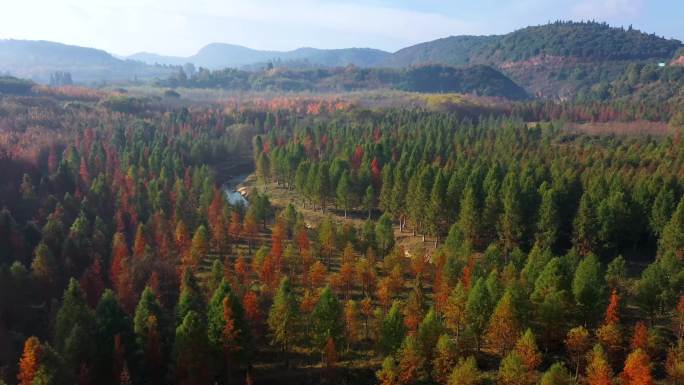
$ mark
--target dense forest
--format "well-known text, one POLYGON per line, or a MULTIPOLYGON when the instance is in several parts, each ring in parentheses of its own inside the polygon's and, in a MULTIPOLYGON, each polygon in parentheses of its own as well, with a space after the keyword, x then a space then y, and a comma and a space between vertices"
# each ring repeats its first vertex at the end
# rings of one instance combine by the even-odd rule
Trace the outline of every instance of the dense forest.
POLYGON ((260 62, 238 69, 209 70, 204 68, 188 73, 181 69, 177 74, 156 82, 159 86, 170 87, 215 88, 246 91, 299 91, 336 92, 380 89, 395 89, 416 92, 455 92, 520 100, 533 96, 544 99, 584 102, 626 100, 633 102, 658 103, 674 99, 681 102, 684 85, 684 66, 678 61, 681 55, 681 41, 666 39, 630 28, 615 28, 604 23, 590 22, 558 22, 530 27, 499 36, 457 36, 424 43, 403 49, 374 64, 373 68, 313 66, 305 60, 260 62))
POLYGON ((684 378, 684 154, 680 138, 684 123, 676 106, 642 105, 638 111, 621 104, 524 103, 480 115, 415 108, 363 109, 350 104, 277 100, 238 107, 216 104, 165 105, 92 90, 66 87, 36 90, 32 96, 0 96, 0 384, 168 384, 350 383, 475 385, 486 384, 517 385, 554 384, 623 385, 681 384, 684 378), (589 133, 570 129, 565 122, 628 120, 630 112, 672 122, 670 132, 651 134, 589 133), (247 204, 229 202, 222 186, 233 166, 246 160, 256 168, 247 204))
POLYGON ((391 59, 393 64, 400 66, 430 62, 438 62, 459 65, 482 63, 496 64, 526 60, 541 55, 580 58, 586 60, 605 60, 612 61, 672 58, 675 51, 681 48, 682 42, 673 39, 669 40, 652 34, 648 34, 631 27, 625 28, 613 27, 607 24, 593 21, 582 22, 568 21, 557 21, 543 25, 526 27, 504 35, 480 36, 454 36, 405 48, 395 53, 391 59))
POLYGON ((276 68, 270 68, 254 71, 227 69, 212 71, 202 68, 197 73, 188 75, 182 69, 174 76, 157 82, 158 86, 169 87, 214 88, 242 91, 315 91, 319 92, 388 89, 395 89, 415 92, 466 93, 484 96, 504 97, 513 100, 520 100, 528 97, 524 90, 497 70, 483 65, 461 68, 439 65, 427 65, 403 69, 375 68, 359 68, 352 66, 341 68, 322 68, 300 69, 276 68))

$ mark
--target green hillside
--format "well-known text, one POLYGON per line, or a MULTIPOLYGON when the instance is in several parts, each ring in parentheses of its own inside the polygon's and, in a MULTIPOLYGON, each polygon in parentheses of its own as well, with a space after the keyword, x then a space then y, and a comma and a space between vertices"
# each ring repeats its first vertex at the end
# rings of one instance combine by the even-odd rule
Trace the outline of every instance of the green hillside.
POLYGON ((448 92, 465 93, 483 96, 502 97, 515 100, 528 98, 525 90, 503 74, 492 67, 481 65, 466 67, 455 67, 440 65, 424 65, 401 69, 344 67, 304 69, 294 69, 280 68, 258 71, 246 71, 227 69, 215 71, 200 70, 196 75, 189 77, 183 72, 156 83, 163 87, 218 88, 229 90, 256 91, 283 91, 287 92, 304 91, 331 92, 382 89, 394 89, 417 92, 444 93, 448 92))
POLYGON ((669 61, 682 46, 680 41, 666 39, 631 28, 616 28, 604 23, 588 22, 556 22, 545 25, 529 27, 504 35, 484 36, 456 36, 420 44, 400 50, 391 56, 385 64, 395 67, 399 67, 429 63, 441 63, 449 65, 484 64, 497 67, 532 94, 544 98, 570 98, 585 92, 596 83, 611 82, 623 73, 629 64, 636 63, 646 64, 669 61))

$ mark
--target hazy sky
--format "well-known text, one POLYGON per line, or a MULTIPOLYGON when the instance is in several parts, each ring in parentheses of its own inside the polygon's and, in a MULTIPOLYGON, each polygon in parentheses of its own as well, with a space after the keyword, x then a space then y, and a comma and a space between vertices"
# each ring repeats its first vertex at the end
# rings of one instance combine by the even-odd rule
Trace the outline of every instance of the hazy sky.
POLYGON ((49 40, 104 49, 113 53, 126 55, 141 51, 172 55, 190 55, 209 42, 233 43, 260 49, 288 50, 303 46, 323 48, 370 47, 393 51, 409 45, 451 35, 505 33, 524 26, 540 24, 559 19, 585 20, 590 19, 605 21, 617 26, 633 24, 635 28, 670 38, 684 39, 684 0, 408 0, 388 1, 380 0, 358 1, 328 0, 4 0, 0 17, 0 38, 49 40))

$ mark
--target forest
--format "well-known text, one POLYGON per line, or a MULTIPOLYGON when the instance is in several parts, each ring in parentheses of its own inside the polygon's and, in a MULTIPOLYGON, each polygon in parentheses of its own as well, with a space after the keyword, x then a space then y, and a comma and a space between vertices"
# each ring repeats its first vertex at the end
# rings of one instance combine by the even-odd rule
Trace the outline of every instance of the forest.
POLYGON ((443 65, 425 65, 403 69, 381 68, 359 68, 352 65, 345 67, 330 68, 292 69, 281 67, 276 68, 270 62, 268 66, 255 71, 240 70, 228 68, 212 71, 201 67, 195 74, 188 74, 181 68, 177 74, 156 82, 161 87, 218 88, 230 90, 277 91, 283 92, 304 91, 316 91, 320 92, 386 89, 396 89, 414 92, 425 92, 440 93, 453 92, 505 98, 513 100, 522 100, 528 98, 527 92, 503 74, 491 67, 482 65, 460 68, 443 65))
POLYGON ((0 96, 0 384, 236 384, 320 383, 484 385, 622 385, 683 384, 684 368, 684 148, 681 143, 684 120, 677 105, 593 104, 523 102, 476 116, 456 111, 436 111, 423 108, 363 108, 349 103, 282 99, 236 106, 213 104, 166 105, 78 87, 43 88, 28 96, 0 96), (591 133, 568 129, 568 122, 635 120, 671 121, 669 132, 637 134, 591 133), (222 187, 235 165, 252 164, 247 203, 230 204, 222 187))

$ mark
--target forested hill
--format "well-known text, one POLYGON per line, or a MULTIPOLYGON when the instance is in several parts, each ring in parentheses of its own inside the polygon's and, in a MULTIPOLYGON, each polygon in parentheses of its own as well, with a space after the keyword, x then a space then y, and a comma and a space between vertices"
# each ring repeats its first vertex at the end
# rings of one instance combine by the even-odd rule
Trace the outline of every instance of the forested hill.
POLYGON ((69 72, 73 77, 74 81, 82 83, 92 83, 109 81, 131 81, 135 79, 143 80, 168 75, 173 70, 159 66, 152 66, 129 60, 121 60, 102 50, 44 41, 14 40, 0 40, 0 72, 7 72, 17 77, 28 78, 46 84, 52 75, 58 72, 69 72))
MULTIPOLYGON (((622 76, 630 65, 653 66, 664 63, 668 66, 682 66, 684 47, 680 41, 667 39, 631 28, 619 28, 596 22, 556 22, 544 25, 528 27, 503 35, 481 36, 453 36, 405 48, 393 53, 367 48, 331 49, 302 48, 290 51, 263 51, 235 45, 212 42, 190 57, 170 57, 147 53, 137 54, 123 60, 101 50, 41 41, 0 40, 0 72, 46 84, 54 73, 69 73, 76 83, 90 83, 160 79, 167 78, 187 63, 215 71, 222 76, 230 72, 219 72, 226 68, 236 68, 261 73, 266 68, 276 67, 280 71, 290 71, 287 76, 263 76, 262 84, 249 89, 302 90, 342 90, 363 88, 369 74, 389 78, 381 81, 393 83, 399 77, 412 73, 410 67, 429 65, 464 67, 483 65, 499 70, 529 94, 542 99, 569 99, 610 94, 602 91, 622 76), (365 69, 361 71, 353 70, 354 79, 345 79, 340 87, 337 79, 330 85, 310 85, 310 77, 317 74, 340 73, 338 67, 351 66, 365 69), (383 68, 396 68, 395 73, 383 68)), ((468 69, 448 70, 460 76, 476 74, 475 78, 484 80, 475 86, 475 93, 487 95, 501 95, 500 86, 510 90, 502 93, 510 97, 513 87, 495 71, 487 70, 494 78, 485 80, 483 66, 474 72, 468 69)), ((431 92, 458 91, 462 86, 454 87, 452 83, 430 88, 431 92)), ((400 78, 401 87, 392 84, 391 88, 411 88, 400 78)), ((255 77, 246 73, 239 73, 242 78, 255 77)))
POLYGON ((481 65, 459 68, 441 65, 425 65, 403 69, 343 67, 329 68, 299 69, 275 68, 257 71, 247 71, 232 69, 212 71, 203 69, 190 76, 181 70, 175 75, 167 79, 158 81, 157 85, 167 87, 214 88, 245 91, 317 91, 330 92, 385 89, 395 89, 407 91, 437 93, 451 92, 473 94, 481 96, 502 97, 513 100, 519 100, 529 98, 525 90, 503 74, 492 67, 481 65))
POLYGON ((387 64, 401 67, 429 62, 456 65, 472 64, 476 63, 498 65, 530 59, 541 55, 556 56, 589 60, 627 60, 670 59, 683 44, 677 40, 669 40, 631 28, 627 29, 612 27, 604 23, 584 22, 557 22, 551 24, 527 27, 505 35, 485 36, 454 36, 408 47, 398 51, 388 59, 387 64))
POLYGON ((604 81, 610 82, 616 79, 630 63, 655 63, 671 61, 682 44, 679 40, 670 40, 630 28, 616 28, 604 23, 586 22, 558 22, 545 25, 529 27, 505 35, 491 36, 456 36, 424 43, 403 49, 392 55, 384 65, 399 67, 429 63, 441 63, 451 65, 487 64, 499 68, 531 93, 544 98, 565 98, 572 97, 598 83, 604 81))

